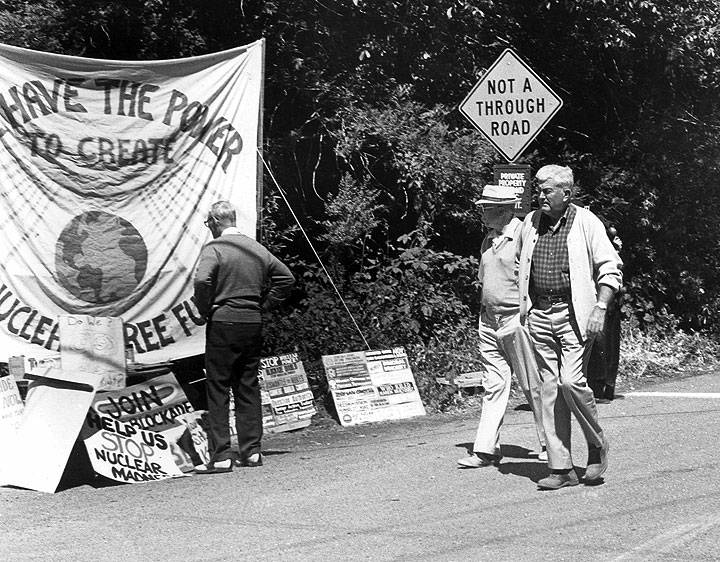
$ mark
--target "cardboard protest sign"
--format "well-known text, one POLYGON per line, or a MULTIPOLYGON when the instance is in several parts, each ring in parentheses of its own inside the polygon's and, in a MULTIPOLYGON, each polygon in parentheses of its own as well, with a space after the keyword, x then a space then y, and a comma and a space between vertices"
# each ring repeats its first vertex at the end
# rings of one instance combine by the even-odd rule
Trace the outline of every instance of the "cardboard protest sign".
POLYGON ((176 418, 180 415, 195 411, 173 373, 168 373, 141 383, 117 390, 98 392, 91 406, 91 414, 97 416, 105 416, 128 423, 139 429, 155 431, 161 431, 178 425, 176 418))
MULTIPOLYGON (((306 373, 297 353, 261 358, 258 373, 261 395, 263 430, 269 433, 276 433, 303 428, 310 425, 312 416, 317 412, 314 402, 314 397, 309 387, 306 373)), ((229 408, 229 422, 231 437, 236 437, 234 398, 231 392, 229 408)))
MULTIPOLYGON (((0 457, 6 455, 9 448, 13 446, 13 442, 20 424, 24 408, 24 406, 16 383, 14 377, 11 375, 9 376, 0 377, 0 457)), ((4 484, 3 473, 3 461, 0 459, 0 484, 4 484)))
POLYGON ((285 355, 261 358, 259 372, 263 410, 263 428, 270 433, 293 430, 308 426, 311 422, 311 418, 317 411, 314 404, 314 398, 309 386, 306 373, 297 353, 293 353, 285 355))
POLYGON ((56 491, 74 444, 95 394, 94 386, 76 382, 42 377, 32 381, 28 388, 24 411, 17 432, 9 445, 3 449, 0 461, 2 465, 3 483, 45 492, 52 493, 56 491))
POLYGON ((0 265, 0 360, 22 354, 30 364, 59 353, 61 340, 59 315, 122 317, 126 336, 139 363, 157 363, 204 352, 204 327, 193 302, 192 275, 202 246, 212 236, 202 223, 212 202, 227 199, 238 209, 238 228, 248 236, 255 237, 260 180, 257 149, 261 144, 261 108, 264 41, 226 51, 187 59, 152 61, 114 61, 65 56, 0 45, 0 237, 3 241, 3 259, 0 265))
POLYGON ((24 409, 24 405, 18 389, 17 384, 12 376, 0 377, 0 431, 7 428, 12 428, 13 430, 17 428, 24 409))
POLYGON ((97 430, 84 440, 94 471, 101 475, 120 482, 133 483, 152 481, 175 477, 183 476, 174 459, 169 444, 162 434, 137 428, 133 425, 106 416, 90 417, 85 427, 97 430))
POLYGON ((190 434, 193 448, 198 455, 202 463, 207 463, 210 461, 209 446, 209 441, 206 429, 205 421, 202 417, 206 415, 206 411, 197 411, 181 415, 176 418, 179 421, 186 427, 190 434))
POLYGON ((186 450, 192 446, 189 439, 186 447, 178 443, 187 429, 185 424, 181 421, 182 416, 194 412, 194 408, 187 398, 181 386, 171 372, 138 384, 116 390, 97 393, 88 413, 88 419, 83 429, 82 438, 86 439, 95 431, 99 424, 98 418, 105 417, 126 423, 138 430, 157 432, 163 435, 172 455, 176 458, 177 464, 185 470, 191 470, 194 464, 192 454, 196 451, 186 450))
POLYGON ((119 389, 125 387, 126 373, 124 342, 124 333, 122 319, 109 317, 95 317, 87 315, 59 315, 60 335, 63 342, 61 353, 61 369, 68 374, 79 373, 93 373, 102 376, 98 389, 119 389))
POLYGON ((325 356, 321 358, 341 424, 347 426, 378 421, 406 418, 426 414, 405 351, 402 347, 389 350, 356 352, 325 356))

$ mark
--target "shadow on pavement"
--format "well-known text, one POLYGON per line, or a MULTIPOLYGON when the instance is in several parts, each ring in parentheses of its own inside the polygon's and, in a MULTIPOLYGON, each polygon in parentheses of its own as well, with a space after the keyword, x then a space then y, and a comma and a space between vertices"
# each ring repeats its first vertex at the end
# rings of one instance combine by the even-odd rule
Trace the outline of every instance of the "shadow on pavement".
MULTIPOLYGON (((524 477, 536 483, 548 474, 547 462, 538 461, 531 455, 532 451, 524 447, 510 444, 501 444, 503 459, 497 469, 501 474, 510 474, 524 477), (511 459, 535 459, 528 462, 518 462, 511 459)), ((457 443, 455 447, 464 449, 471 455, 474 443, 457 443)))
POLYGON ((277 450, 265 449, 261 452, 263 456, 270 456, 281 455, 292 454, 293 452, 294 451, 286 450, 277 450))
POLYGON ((510 474, 524 477, 536 483, 541 479, 548 475, 548 471, 547 464, 539 461, 531 462, 511 462, 503 461, 498 468, 498 471, 502 474, 510 474))

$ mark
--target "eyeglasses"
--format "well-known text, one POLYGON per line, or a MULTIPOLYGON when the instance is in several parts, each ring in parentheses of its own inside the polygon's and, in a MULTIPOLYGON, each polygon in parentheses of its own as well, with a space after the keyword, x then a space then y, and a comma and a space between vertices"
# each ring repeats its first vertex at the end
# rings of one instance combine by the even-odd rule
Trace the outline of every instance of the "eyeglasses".
POLYGON ((203 224, 207 227, 210 227, 211 222, 213 222, 216 220, 212 217, 210 217, 206 219, 203 224))

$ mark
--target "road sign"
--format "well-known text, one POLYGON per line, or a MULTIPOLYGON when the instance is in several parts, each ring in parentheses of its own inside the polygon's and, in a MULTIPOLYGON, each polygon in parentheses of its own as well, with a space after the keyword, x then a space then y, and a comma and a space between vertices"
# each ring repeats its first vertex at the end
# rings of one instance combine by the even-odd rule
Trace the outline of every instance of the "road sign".
POLYGON ((460 105, 459 109, 502 154, 509 162, 513 162, 524 150, 562 106, 562 101, 536 73, 510 49, 506 49, 483 76, 460 105))

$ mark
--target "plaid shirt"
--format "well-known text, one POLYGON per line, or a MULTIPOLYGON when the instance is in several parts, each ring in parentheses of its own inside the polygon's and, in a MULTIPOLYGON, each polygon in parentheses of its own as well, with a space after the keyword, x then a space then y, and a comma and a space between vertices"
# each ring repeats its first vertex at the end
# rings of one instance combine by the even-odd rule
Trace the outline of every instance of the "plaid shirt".
POLYGON ((570 295, 569 258, 568 254, 567 237, 573 223, 576 211, 575 207, 570 205, 557 223, 553 225, 553 220, 545 214, 541 216, 538 227, 538 240, 533 252, 531 268, 531 291, 535 296, 550 295, 570 295))

